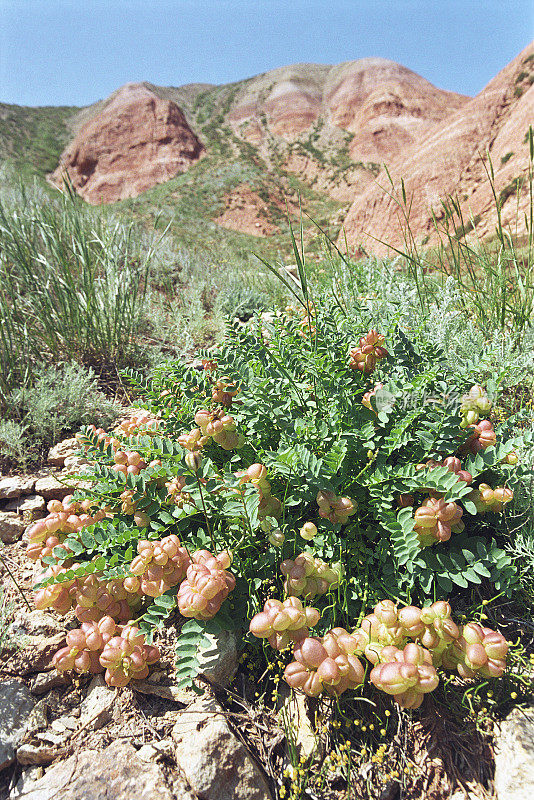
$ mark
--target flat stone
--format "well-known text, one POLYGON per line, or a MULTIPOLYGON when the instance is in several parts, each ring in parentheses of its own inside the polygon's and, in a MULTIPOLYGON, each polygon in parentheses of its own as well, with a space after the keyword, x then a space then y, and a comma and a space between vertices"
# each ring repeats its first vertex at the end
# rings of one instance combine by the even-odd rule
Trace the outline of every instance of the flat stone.
POLYGON ((64 464, 65 470, 77 472, 88 465, 89 461, 85 457, 77 455, 71 455, 66 458, 64 464))
POLYGON ((31 693, 38 696, 47 693, 53 689, 68 685, 69 679, 62 673, 52 670, 53 671, 40 673, 33 678, 30 684, 30 689, 31 693))
POLYGON ((52 659, 55 653, 64 645, 66 633, 61 632, 53 636, 31 636, 26 639, 24 649, 19 652, 19 668, 20 674, 25 675, 46 671, 52 667, 52 659))
POLYGON ((23 495, 31 494, 34 488, 36 482, 36 478, 31 476, 13 476, 0 479, 0 499, 8 499, 17 498, 23 495))
POLYGON ((17 750, 16 757, 19 764, 24 765, 48 765, 57 758, 65 754, 67 750, 47 745, 42 745, 22 744, 17 750))
POLYGON ((61 441, 51 448, 48 454, 48 463, 54 466, 62 467, 64 465, 66 458, 77 454, 81 451, 80 444, 77 439, 74 437, 61 441))
POLYGON ((156 696, 167 700, 176 702, 187 706, 197 695, 190 689, 182 689, 178 688, 174 685, 163 684, 142 680, 134 680, 128 685, 134 690, 146 695, 156 696))
POLYGON ((534 797, 534 707, 526 709, 515 708, 503 722, 495 742, 495 776, 494 781, 496 793, 498 800, 524 800, 534 797))
POLYGON ((36 493, 41 495, 46 500, 56 499, 61 500, 72 492, 72 488, 59 481, 53 474, 47 474, 49 475, 39 478, 36 482, 34 488, 36 493))
POLYGON ((3 510, 14 512, 30 521, 38 518, 46 513, 46 502, 42 496, 33 494, 14 499, 7 503, 3 510))
POLYGON ((23 521, 17 513, 6 511, 0 511, 0 538, 4 544, 8 544, 12 543, 20 539, 27 525, 27 523, 23 521))
POLYGON ((79 725, 90 730, 96 730, 102 727, 111 720, 111 708, 115 695, 115 691, 106 684, 103 677, 99 674, 94 677, 90 683, 87 695, 81 705, 81 711, 79 725))
POLYGON ((15 757, 15 751, 25 734, 29 715, 35 703, 34 699, 25 685, 15 680, 8 680, 0 683, 0 770, 12 763, 15 757))
POLYGON ((129 743, 123 740, 117 740, 103 750, 84 750, 55 765, 48 768, 40 779, 25 783, 19 781, 8 800, 102 800, 106 797, 110 800, 192 800, 191 795, 184 789, 184 793, 178 793, 174 783, 172 792, 167 784, 162 770, 156 763, 143 761, 138 758, 135 748, 129 743))
POLYGON ((272 800, 266 779, 247 749, 232 731, 228 724, 223 710, 214 698, 207 697, 199 699, 182 712, 172 731, 172 737, 175 744, 177 760, 190 786, 199 797, 212 800, 272 800))
POLYGON ((15 635, 26 635, 34 637, 44 636, 48 637, 62 632, 65 626, 64 620, 60 617, 45 611, 35 610, 30 612, 25 608, 15 612, 9 631, 15 635))
POLYGON ((234 678, 238 667, 237 650, 237 639, 233 632, 223 630, 217 634, 207 634, 207 638, 211 641, 208 649, 204 650, 197 656, 200 666, 200 673, 209 680, 225 687, 229 686, 234 678))
POLYGON ((142 746, 137 752, 137 757, 144 761, 153 761, 159 758, 167 758, 172 759, 174 756, 174 747, 172 739, 164 739, 159 741, 155 741, 142 746))

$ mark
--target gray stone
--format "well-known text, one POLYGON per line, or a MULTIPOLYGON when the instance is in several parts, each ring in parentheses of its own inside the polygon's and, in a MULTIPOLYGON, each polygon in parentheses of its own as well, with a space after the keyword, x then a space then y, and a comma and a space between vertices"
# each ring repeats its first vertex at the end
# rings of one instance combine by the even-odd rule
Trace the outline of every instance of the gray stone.
POLYGON ((44 771, 42 766, 30 766, 23 770, 21 775, 15 787, 9 797, 19 796, 22 791, 26 791, 37 781, 43 776, 44 771))
POLYGON ((206 697, 195 702, 182 712, 172 731, 172 737, 175 743, 177 760, 191 788, 200 797, 212 800, 272 800, 266 779, 246 748, 230 729, 223 711, 214 698, 206 697))
POLYGON ((15 680, 8 680, 0 683, 0 770, 12 763, 15 757, 15 750, 25 734, 29 715, 35 703, 34 699, 25 685, 15 680))
POLYGON ((70 455, 65 460, 64 466, 66 470, 74 472, 78 472, 82 471, 82 468, 87 466, 89 462, 85 457, 78 455, 70 455))
POLYGON ((515 708, 503 722, 495 743, 495 788, 498 800, 524 800, 534 797, 534 707, 527 709, 515 708))
POLYGON ((56 499, 63 500, 66 496, 72 492, 72 488, 59 481, 54 474, 51 473, 38 479, 35 484, 34 488, 36 493, 41 495, 46 500, 56 499))
POLYGON ((80 444, 74 436, 73 438, 66 439, 58 443, 53 447, 50 450, 48 454, 48 463, 54 466, 62 467, 64 465, 66 458, 70 457, 79 453, 81 449, 80 444))
POLYGON ((233 632, 223 630, 217 634, 207 634, 207 638, 211 641, 208 649, 204 650, 197 656, 200 666, 200 673, 211 681, 226 687, 230 685, 237 671, 238 666, 237 653, 237 639, 233 632))
POLYGON ((111 720, 111 708, 115 695, 115 691, 106 684, 101 674, 94 676, 89 686, 88 692, 86 697, 81 705, 81 711, 79 723, 81 727, 87 728, 89 730, 96 730, 102 727, 111 720))
POLYGON ((102 800, 107 797, 111 800, 187 800, 191 798, 190 793, 176 793, 176 786, 172 793, 158 764, 140 760, 134 747, 123 739, 114 742, 102 751, 92 750, 82 751, 59 763, 48 768, 41 779, 25 783, 18 783, 8 800, 102 800))
MULTIPOLYGON (((24 608, 14 613, 13 621, 10 626, 10 632, 14 635, 19 635, 37 637, 44 636, 48 637, 60 633, 64 628, 65 624, 63 619, 58 616, 45 611, 35 610, 29 612, 24 608)), ((36 580, 40 579, 36 576, 36 580)))
POLYGON ((26 527, 27 523, 22 520, 17 513, 6 511, 0 511, 0 539, 6 544, 12 543, 20 539, 26 527))
POLYGON ((13 476, 0 479, 0 499, 8 499, 17 498, 23 495, 30 494, 33 490, 37 478, 30 476, 13 476))
POLYGON ((171 739, 164 739, 159 741, 155 741, 144 745, 137 751, 137 757, 144 761, 153 761, 162 758, 174 759, 174 747, 171 739))
POLYGON ((36 704, 28 716, 25 733, 27 737, 35 734, 39 731, 46 729, 48 724, 48 718, 47 714, 48 710, 48 702, 43 698, 35 703, 36 704))
POLYGON ((22 744, 17 750, 16 757, 19 764, 24 765, 48 765, 59 756, 64 755, 66 751, 49 745, 42 745, 22 744))
POLYGON ((35 695, 42 695, 55 688, 56 688, 68 685, 69 679, 63 674, 55 670, 48 672, 40 673, 33 678, 30 685, 31 692, 35 695))

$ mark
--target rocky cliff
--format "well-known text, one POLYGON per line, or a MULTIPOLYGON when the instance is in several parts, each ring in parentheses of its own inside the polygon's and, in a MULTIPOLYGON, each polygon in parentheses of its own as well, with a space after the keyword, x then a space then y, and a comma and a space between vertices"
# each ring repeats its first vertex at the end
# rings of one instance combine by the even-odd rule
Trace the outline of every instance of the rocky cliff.
POLYGON ((127 84, 110 97, 90 120, 84 124, 62 155, 60 164, 50 179, 60 187, 66 172, 77 191, 89 203, 107 203, 135 196, 155 185, 166 181, 185 170, 203 154, 204 146, 189 126, 181 110, 176 103, 161 98, 143 84, 127 84))
POLYGON ((388 244, 397 247, 403 245, 405 224, 399 203, 401 178, 404 182, 410 213, 410 227, 417 241, 432 244, 438 240, 434 218, 440 226, 445 213, 442 203, 449 195, 458 199, 467 228, 475 227, 477 235, 484 236, 493 232, 497 219, 496 203, 488 176, 488 154, 494 169, 494 186, 501 205, 503 223, 508 224, 517 221, 519 234, 525 230, 524 213, 529 203, 527 182, 528 160, 527 132, 534 119, 534 47, 532 43, 506 67, 474 98, 463 104, 445 123, 436 126, 389 162, 389 170, 397 191, 396 198, 391 196, 392 188, 385 175, 356 196, 343 225, 350 245, 364 244, 368 249, 381 254, 389 252, 388 244))

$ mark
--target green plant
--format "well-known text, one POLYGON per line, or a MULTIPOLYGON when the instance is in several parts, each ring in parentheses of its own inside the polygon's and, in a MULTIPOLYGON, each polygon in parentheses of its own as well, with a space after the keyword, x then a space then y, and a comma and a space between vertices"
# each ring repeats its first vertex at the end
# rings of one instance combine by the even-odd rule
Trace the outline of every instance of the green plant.
POLYGON ((151 411, 109 432, 87 430, 83 440, 96 464, 92 470, 92 486, 28 530, 31 557, 49 566, 36 598, 39 608, 53 607, 64 614, 73 604, 80 622, 90 624, 107 615, 123 624, 130 617, 148 638, 176 610, 197 620, 177 649, 184 681, 192 677, 205 629, 202 622, 241 629, 274 593, 313 599, 321 619, 306 617, 306 622, 323 630, 357 626, 368 604, 390 598, 401 605, 447 597, 451 600, 486 584, 490 593, 512 594, 519 576, 504 547, 503 508, 526 468, 506 461, 529 435, 509 437, 510 420, 502 427, 478 417, 490 411, 479 390, 461 398, 468 385, 456 379, 437 348, 411 342, 393 321, 381 337, 372 331, 361 338, 370 321, 365 310, 350 314, 335 297, 312 298, 300 254, 296 251, 303 295, 294 290, 303 315, 280 317, 262 327, 258 318, 249 331, 232 327, 214 359, 206 355, 200 372, 176 362, 161 368, 150 381, 131 374, 151 411), (357 339, 366 361, 361 361, 348 353, 357 339), (488 482, 495 494, 481 505, 480 493, 488 482))
POLYGON ((77 196, 68 185, 58 202, 43 203, 40 197, 32 198, 22 188, 17 202, 0 203, 0 239, 2 246, 0 261, 0 315, 2 322, 0 329, 0 404, 14 386, 29 384, 34 374, 43 364, 72 359, 95 365, 124 362, 131 354, 143 309, 151 252, 150 246, 145 249, 142 238, 135 240, 133 226, 92 211, 77 196))
POLYGON ((121 412, 121 406, 107 397, 99 388, 95 374, 92 370, 74 362, 45 369, 36 377, 31 387, 20 386, 6 397, 5 406, 7 418, 0 421, 0 455, 6 465, 27 467, 29 463, 37 461, 62 435, 75 432, 80 426, 96 420, 100 425, 108 425, 114 422, 121 412))

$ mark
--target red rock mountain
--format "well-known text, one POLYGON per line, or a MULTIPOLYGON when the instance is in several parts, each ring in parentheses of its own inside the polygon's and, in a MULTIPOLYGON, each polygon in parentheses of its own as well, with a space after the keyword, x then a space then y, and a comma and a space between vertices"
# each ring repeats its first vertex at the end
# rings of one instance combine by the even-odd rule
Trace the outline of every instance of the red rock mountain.
MULTIPOLYGON (((332 226, 344 225, 340 240, 381 254, 389 250, 373 236, 396 247, 404 242, 396 204, 383 189, 390 189, 384 164, 398 186, 402 177, 412 206, 411 225, 417 240, 432 243, 436 239, 431 217, 442 213, 441 198, 457 194, 467 219, 472 218, 478 235, 492 234, 495 223, 495 204, 480 155, 490 152, 505 222, 515 217, 514 189, 526 175, 528 157, 525 133, 534 119, 534 49, 531 44, 473 99, 438 88, 407 68, 382 58, 366 58, 337 65, 298 64, 274 70, 237 83, 220 86, 201 84, 178 87, 157 87, 146 84, 127 84, 106 100, 78 112, 76 134, 51 179, 59 186, 66 169, 77 191, 90 203, 110 202, 134 196, 189 169, 205 152, 210 155, 209 167, 217 184, 213 197, 220 203, 213 220, 222 226, 257 235, 272 235, 278 230, 273 207, 285 207, 284 194, 296 196, 290 172, 326 202, 332 226), (222 184, 217 171, 221 163, 251 178, 222 184), (270 187, 253 183, 259 167, 270 187)), ((526 189, 519 199, 519 211, 527 207, 526 189)))
POLYGON ((293 139, 319 120, 330 127, 343 129, 355 134, 351 146, 351 154, 355 160, 375 161, 398 151, 421 136, 434 123, 442 120, 463 105, 469 99, 459 94, 438 89, 426 80, 410 70, 394 62, 380 58, 365 58, 331 67, 311 64, 299 64, 274 70, 247 81, 233 99, 228 118, 237 134, 256 142, 262 139, 262 120, 271 133, 288 140, 293 139))
POLYGON ((62 156, 60 165, 50 178, 59 187, 66 171, 79 194, 91 204, 107 203, 134 196, 183 172, 202 155, 205 148, 189 126, 181 110, 176 103, 161 98, 143 84, 127 84, 110 97, 90 120, 83 125, 62 156))
MULTIPOLYGON (((531 43, 474 98, 465 103, 443 124, 435 125, 409 147, 401 151, 389 163, 389 170, 398 191, 403 178, 408 201, 411 206, 410 226, 418 241, 431 244, 438 240, 432 216, 433 211, 439 221, 444 215, 441 200, 451 196, 457 197, 470 228, 474 222, 477 235, 485 236, 493 232, 497 219, 496 204, 485 168, 488 152, 494 169, 496 193, 501 197, 503 223, 508 224, 518 222, 517 233, 525 232, 524 215, 529 202, 527 181, 528 159, 527 130, 534 121, 534 47, 531 43), (521 187, 518 203, 515 190, 519 183, 521 187)), ((381 175, 378 180, 356 196, 344 223, 344 232, 350 245, 356 246, 362 243, 371 251, 381 254, 388 253, 387 244, 401 248, 404 241, 402 215, 397 204, 385 190, 392 191, 387 176, 381 175)))

